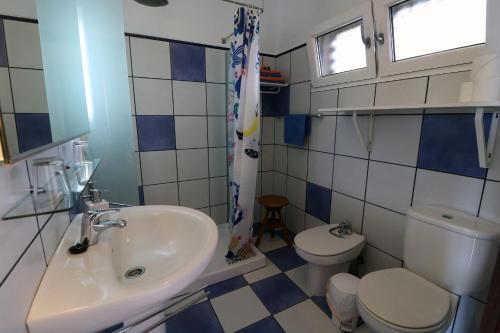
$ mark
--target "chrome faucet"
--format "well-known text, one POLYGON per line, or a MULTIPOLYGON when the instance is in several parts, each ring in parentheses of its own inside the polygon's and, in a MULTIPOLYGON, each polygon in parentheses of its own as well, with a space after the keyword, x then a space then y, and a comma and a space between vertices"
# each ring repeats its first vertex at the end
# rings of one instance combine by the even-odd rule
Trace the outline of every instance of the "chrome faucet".
POLYGON ((81 229, 80 242, 69 248, 69 251, 74 254, 84 253, 88 247, 94 245, 98 242, 99 236, 102 232, 110 228, 122 228, 127 225, 127 221, 120 219, 101 221, 102 217, 109 214, 118 212, 121 210, 113 208, 111 209, 89 211, 84 213, 82 219, 81 229))
POLYGON ((334 227, 329 230, 330 234, 340 238, 345 238, 345 236, 350 235, 353 233, 352 228, 352 226, 350 222, 346 220, 347 221, 342 221, 338 226, 334 227))

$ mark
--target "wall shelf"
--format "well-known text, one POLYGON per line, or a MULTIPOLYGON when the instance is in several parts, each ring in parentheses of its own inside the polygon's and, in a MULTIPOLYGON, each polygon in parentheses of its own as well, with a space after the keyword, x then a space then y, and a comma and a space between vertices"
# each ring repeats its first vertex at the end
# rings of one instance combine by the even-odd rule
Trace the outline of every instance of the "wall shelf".
POLYGON ((43 195, 36 198, 31 192, 21 200, 1 218, 4 220, 10 220, 35 216, 47 215, 71 210, 75 205, 81 193, 84 189, 100 163, 100 159, 95 159, 93 163, 83 170, 86 176, 84 181, 78 181, 77 173, 82 172, 82 169, 72 166, 67 169, 67 174, 72 193, 68 195, 63 195, 54 200, 44 200, 43 195))
POLYGON ((276 94, 280 93, 281 89, 281 88, 289 86, 288 85, 288 83, 281 83, 265 82, 261 81, 260 84, 260 90, 261 94, 276 94))

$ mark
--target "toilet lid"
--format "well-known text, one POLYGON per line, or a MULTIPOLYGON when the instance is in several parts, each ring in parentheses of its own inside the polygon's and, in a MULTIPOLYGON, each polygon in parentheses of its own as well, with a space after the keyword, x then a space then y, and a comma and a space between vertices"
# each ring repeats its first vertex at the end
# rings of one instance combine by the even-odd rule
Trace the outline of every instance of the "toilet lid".
POLYGON ((413 273, 406 269, 398 268, 378 271, 366 275, 361 279, 358 289, 358 300, 374 315, 391 324, 401 327, 415 329, 419 329, 436 326, 443 323, 447 319, 451 306, 451 296, 447 291, 413 273))
POLYGON ((302 232, 297 235, 294 240, 295 241, 295 245, 305 252, 319 256, 328 256, 337 255, 351 250, 364 242, 365 240, 364 236, 353 233, 353 234, 345 236, 345 238, 340 238, 330 234, 329 230, 337 226, 336 224, 330 224, 322 226, 315 227, 302 232))

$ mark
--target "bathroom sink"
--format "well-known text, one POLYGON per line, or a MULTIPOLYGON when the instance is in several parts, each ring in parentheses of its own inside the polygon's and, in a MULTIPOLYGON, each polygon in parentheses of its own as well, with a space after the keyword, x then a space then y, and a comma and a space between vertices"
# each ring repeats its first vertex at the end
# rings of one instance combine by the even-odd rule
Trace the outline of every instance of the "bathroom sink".
POLYGON ((89 247, 86 252, 76 255, 70 254, 67 249, 79 240, 80 234, 81 216, 77 217, 69 227, 50 263, 39 287, 27 319, 30 333, 51 333, 66 332, 79 333, 96 332, 142 313, 163 303, 181 291, 195 280, 204 270, 212 258, 217 244, 218 236, 217 227, 210 217, 193 209, 174 206, 147 206, 126 208, 117 213, 110 214, 109 218, 120 218, 127 221, 126 227, 109 229, 102 233, 97 244, 89 247))

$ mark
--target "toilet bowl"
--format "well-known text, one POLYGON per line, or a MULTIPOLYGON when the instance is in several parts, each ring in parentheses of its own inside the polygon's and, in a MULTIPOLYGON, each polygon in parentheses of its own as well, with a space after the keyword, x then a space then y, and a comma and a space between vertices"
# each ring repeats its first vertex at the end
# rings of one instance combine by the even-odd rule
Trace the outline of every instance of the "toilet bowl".
POLYGON ((316 227, 306 230, 296 235, 295 240, 295 249, 298 255, 303 259, 308 262, 307 273, 307 285, 308 289, 313 296, 321 296, 325 295, 326 284, 329 278, 334 274, 348 271, 350 262, 359 256, 364 245, 365 241, 365 237, 361 235, 353 233, 342 238, 330 233, 331 229, 339 225, 333 224, 316 227))

